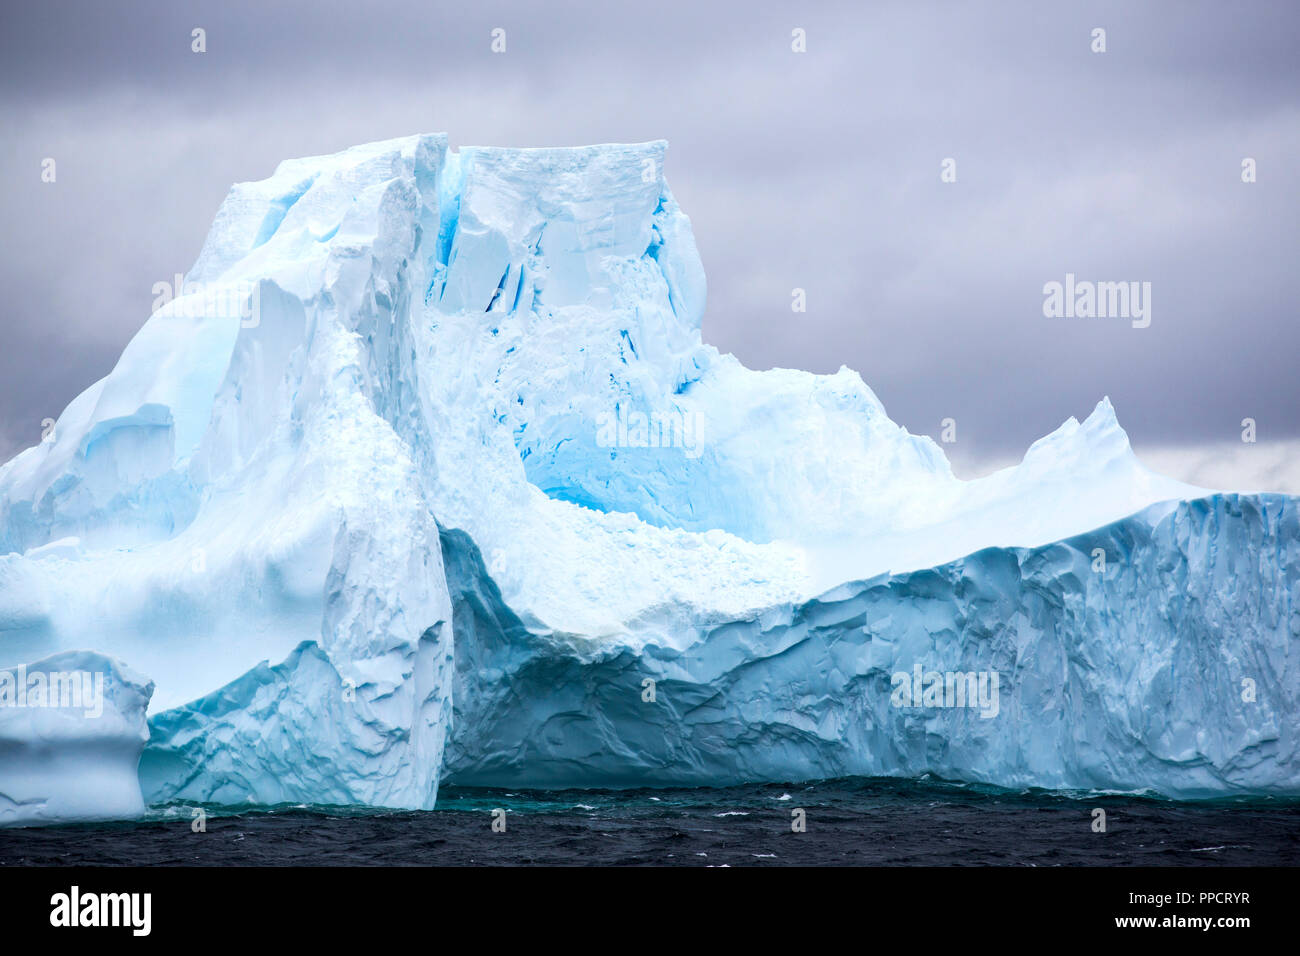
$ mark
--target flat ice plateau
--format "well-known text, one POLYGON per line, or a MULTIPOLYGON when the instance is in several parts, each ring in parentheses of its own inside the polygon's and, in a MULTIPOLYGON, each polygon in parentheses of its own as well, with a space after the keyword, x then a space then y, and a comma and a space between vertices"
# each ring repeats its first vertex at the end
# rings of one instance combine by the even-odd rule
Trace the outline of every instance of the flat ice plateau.
POLYGON ((99 718, 7 711, 0 682, 0 823, 128 815, 162 801, 433 806, 440 781, 507 786, 651 786, 924 773, 1003 786, 1156 791, 1174 797, 1300 793, 1300 525, 1295 497, 1213 492, 1160 477, 1138 463, 1108 401, 1035 443, 1019 465, 972 482, 956 479, 939 445, 898 427, 856 372, 753 371, 701 341, 706 282, 689 223, 664 181, 664 142, 559 149, 449 148, 443 135, 419 135, 283 163, 268 180, 233 186, 180 293, 156 308, 109 375, 70 403, 47 440, 0 466, 0 669, 70 653, 108 679, 99 718), (84 770, 112 778, 98 804, 76 780, 84 770))

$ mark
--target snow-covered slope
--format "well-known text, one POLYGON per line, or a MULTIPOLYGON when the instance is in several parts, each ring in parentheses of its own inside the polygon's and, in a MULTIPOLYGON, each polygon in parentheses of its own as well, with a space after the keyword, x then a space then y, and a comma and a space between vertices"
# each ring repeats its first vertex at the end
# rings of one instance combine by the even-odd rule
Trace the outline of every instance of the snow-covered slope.
MULTIPOLYGON (((1007 561, 1105 525, 1133 545, 1110 559, 1156 633, 1142 638, 1102 615, 1069 631, 1050 601, 1013 625, 1003 696, 1033 681, 1067 687, 1067 675, 1020 657, 1032 632, 1076 655, 1083 640, 1113 644, 1139 672, 1152 640, 1172 642, 1205 608, 1171 612, 1157 580, 1137 576, 1141 561, 1161 569, 1181 559, 1158 529, 1174 521, 1178 501, 1209 494, 1150 473, 1135 458, 1108 402, 1036 443, 1019 466, 973 482, 957 480, 938 446, 897 426, 856 372, 752 371, 700 341, 706 282, 688 223, 663 179, 665 143, 537 150, 447 147, 445 136, 415 136, 282 163, 270 179, 233 187, 180 296, 151 316, 110 375, 77 398, 58 420, 52 439, 0 467, 0 665, 87 645, 116 655, 155 680, 151 741, 141 773, 150 799, 353 802, 418 807, 433 805, 450 728, 456 735, 451 770, 477 780, 536 780, 665 782, 835 772, 914 773, 925 761, 853 721, 860 681, 817 683, 817 694, 844 696, 807 738, 809 714, 758 693, 717 726, 714 759, 671 771, 655 751, 605 736, 606 758, 555 745, 563 774, 545 759, 491 758, 542 725, 483 716, 505 696, 561 737, 593 714, 551 720, 548 702, 599 676, 589 657, 636 660, 718 646, 714 633, 747 633, 720 668, 704 662, 683 676, 702 695, 724 695, 724 674, 781 643, 780 621, 826 603, 819 593, 894 571, 892 582, 992 547, 1007 561), (510 620, 508 667, 466 640, 442 560, 449 534, 484 558, 498 620, 510 620), (505 679, 556 641, 575 650, 558 687, 505 679), (771 750, 762 762, 744 755, 750 738, 771 750)), ((1053 742, 1060 724, 1019 709, 1020 731, 977 760, 963 750, 929 768, 995 782, 1088 783, 1053 742)), ((1276 623, 1294 613, 1294 523, 1233 517, 1233 542, 1282 556, 1241 582, 1272 596, 1245 608, 1225 592, 1221 606, 1276 623)), ((1232 618, 1203 624, 1208 642, 1245 641, 1293 702, 1296 677, 1286 631, 1232 618)), ((862 675, 888 657, 906 618, 902 609, 866 632, 856 616, 830 627, 846 675, 862 675)), ((900 585, 888 585, 897 602, 925 619, 932 652, 974 661, 981 633, 900 585)), ((1300 790, 1294 763, 1267 757, 1253 776, 1209 775, 1223 787, 1300 790)), ((1047 586, 1029 575, 990 575, 986 586, 1017 607, 1047 586)), ((1130 760, 1135 784, 1198 789, 1130 760)), ((797 668, 765 677, 794 687, 812 676, 797 668)), ((1104 722, 1069 724, 1084 748, 1104 722)), ((1198 553, 1185 555, 1190 577, 1208 570, 1198 553)), ((1245 512, 1294 509, 1290 499, 1245 512)))

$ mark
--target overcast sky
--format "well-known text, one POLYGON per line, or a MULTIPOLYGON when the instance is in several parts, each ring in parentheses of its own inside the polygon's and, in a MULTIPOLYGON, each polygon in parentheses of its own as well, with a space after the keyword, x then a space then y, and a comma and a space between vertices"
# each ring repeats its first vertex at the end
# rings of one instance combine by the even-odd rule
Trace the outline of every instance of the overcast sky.
POLYGON ((41 423, 106 372, 150 312, 153 284, 189 269, 230 183, 267 177, 279 160, 417 132, 447 131, 452 143, 529 146, 668 139, 667 178, 693 225, 710 284, 704 338, 753 367, 857 368, 897 422, 938 439, 942 418, 956 419, 958 441, 945 449, 967 475, 1019 458, 1029 443, 1109 394, 1141 457, 1183 478, 1219 486, 1300 492, 1300 277, 1296 268, 1300 182, 1300 5, 1294 2, 916 3, 675 2, 639 3, 433 3, 321 0, 275 3, 52 1, 5 5, 0 33, 0 221, 4 253, 0 261, 0 459, 40 439, 41 423), (1123 318, 1054 319, 1043 316, 1044 283, 1078 279, 1151 282, 1151 326, 1139 329, 1123 318), (1245 417, 1257 420, 1258 444, 1239 441, 1245 417), (791 312, 791 289, 806 289, 807 312, 791 312), (191 52, 192 28, 206 29, 206 53, 191 52), (490 51, 494 27, 506 29, 506 52, 490 51), (45 157, 57 160, 55 183, 40 180, 45 157), (956 183, 940 181, 944 159, 956 160, 956 183), (1257 182, 1242 183, 1244 158, 1255 159, 1257 182), (806 53, 791 50, 793 29, 806 30, 806 53), (1092 52, 1094 28, 1105 28, 1106 53, 1092 52))

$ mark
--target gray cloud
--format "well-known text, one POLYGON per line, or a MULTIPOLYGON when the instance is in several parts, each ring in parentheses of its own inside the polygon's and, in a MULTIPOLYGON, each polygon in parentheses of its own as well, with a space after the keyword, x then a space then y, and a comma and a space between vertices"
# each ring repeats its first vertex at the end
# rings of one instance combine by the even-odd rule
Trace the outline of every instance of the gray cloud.
POLYGON ((0 157, 0 224, 5 244, 0 456, 37 441, 41 423, 109 368, 149 311, 152 284, 189 268, 230 182, 265 177, 280 159, 418 131, 446 130, 454 143, 553 145, 669 138, 669 181, 693 221, 711 287, 704 337, 754 367, 856 368, 910 430, 935 435, 944 416, 959 420, 957 458, 970 463, 1016 457, 1031 441, 1109 393, 1138 448, 1207 447, 1235 439, 1243 416, 1258 419, 1261 444, 1300 437, 1295 220, 1300 209, 1300 12, 1291 3, 1102 3, 1063 9, 1037 3, 831 4, 805 12, 776 2, 635 5, 366 3, 55 3, 8 9, 0 36, 0 113, 8 146, 0 157), (1052 320, 1042 317, 1042 285, 1071 271, 1082 278, 1152 282, 1152 327, 1135 330, 1121 320, 1052 320), (208 53, 190 53, 190 28, 207 29, 208 53), (489 52, 489 30, 507 29, 507 54, 489 52), (1242 157, 1257 159, 1259 182, 1240 183, 1242 157), (1107 28, 1108 53, 1090 53, 1089 32, 1107 28), (58 183, 40 183, 40 160, 57 159, 58 183), (791 28, 807 29, 808 53, 790 52, 791 28), (790 312, 792 288, 807 289, 809 312, 790 312), (940 162, 956 158, 958 182, 940 183, 940 162))

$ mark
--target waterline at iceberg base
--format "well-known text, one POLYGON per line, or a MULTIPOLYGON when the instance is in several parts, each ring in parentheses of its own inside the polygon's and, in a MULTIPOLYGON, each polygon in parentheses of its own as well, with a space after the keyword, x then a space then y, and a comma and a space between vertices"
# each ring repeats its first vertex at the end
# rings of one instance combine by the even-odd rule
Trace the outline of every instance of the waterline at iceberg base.
MULTIPOLYGON (((121 740, 149 736, 139 767, 142 801, 433 807, 439 785, 541 787, 707 786, 862 775, 935 776, 999 786, 1154 791, 1176 798, 1299 793, 1300 529, 1296 498, 1197 489, 1149 472, 1136 458, 1108 400, 1032 445, 1021 464, 973 482, 956 479, 940 447, 897 426, 856 372, 751 371, 700 340, 706 282, 689 224, 664 181, 665 143, 539 149, 449 148, 443 135, 421 135, 283 163, 268 180, 233 187, 179 296, 157 308, 108 376, 70 403, 47 440, 0 467, 0 668, 87 649, 154 690, 121 740), (982 675, 996 707, 898 700, 899 677, 919 673, 982 675)), ((24 760, 39 725, 0 707, 0 823, 94 816, 58 792, 71 784, 24 760)), ((97 752, 90 720, 82 737, 59 730, 67 753, 97 752)))

